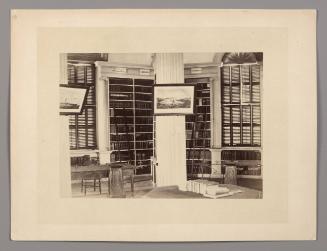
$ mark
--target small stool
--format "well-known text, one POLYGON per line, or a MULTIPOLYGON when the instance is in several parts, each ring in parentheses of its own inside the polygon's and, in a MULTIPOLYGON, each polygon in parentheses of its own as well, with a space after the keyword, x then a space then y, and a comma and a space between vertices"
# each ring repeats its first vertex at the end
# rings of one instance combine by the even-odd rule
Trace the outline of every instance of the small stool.
POLYGON ((85 174, 82 179, 81 184, 81 191, 82 193, 84 188, 84 195, 86 195, 86 189, 89 187, 93 187, 94 191, 96 191, 96 188, 99 188, 100 195, 101 193, 101 177, 99 174, 93 173, 90 172, 90 173, 85 174))

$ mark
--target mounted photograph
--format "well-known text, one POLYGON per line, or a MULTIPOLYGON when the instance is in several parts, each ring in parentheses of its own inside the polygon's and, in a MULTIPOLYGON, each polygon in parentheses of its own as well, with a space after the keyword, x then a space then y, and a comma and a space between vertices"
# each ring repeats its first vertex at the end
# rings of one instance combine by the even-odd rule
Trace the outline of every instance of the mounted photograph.
POLYGON ((11 150, 11 240, 73 241, 158 242, 312 240, 316 238, 317 172, 317 113, 316 10, 280 10, 174 9, 43 10, 11 10, 11 56, 11 150))
POLYGON ((190 85, 180 84, 172 85, 167 84, 163 85, 156 85, 154 88, 154 115, 165 114, 194 114, 194 85, 190 85))
POLYGON ((61 70, 63 82, 59 85, 61 96, 60 115, 70 117, 67 121, 67 138, 63 139, 62 149, 69 146, 66 150, 70 156, 70 177, 71 196, 85 198, 99 197, 108 198, 205 198, 216 199, 220 198, 261 199, 263 195, 263 183, 261 155, 263 150, 261 135, 261 90, 263 75, 263 52, 213 52, 211 53, 71 53, 61 54, 61 70), (84 93, 88 93, 85 103, 82 107, 84 93), (75 114, 62 111, 72 111, 77 110, 75 114))

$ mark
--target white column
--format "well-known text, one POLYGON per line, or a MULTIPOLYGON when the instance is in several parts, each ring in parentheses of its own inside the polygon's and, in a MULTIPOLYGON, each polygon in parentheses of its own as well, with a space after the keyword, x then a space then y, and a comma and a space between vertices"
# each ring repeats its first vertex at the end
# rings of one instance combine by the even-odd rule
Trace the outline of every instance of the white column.
MULTIPOLYGON (((60 161, 59 159, 60 167, 60 188, 61 196, 67 197, 71 195, 71 178, 70 155, 69 132, 69 117, 67 116, 60 115, 60 137, 59 141, 60 145, 60 161)), ((68 84, 67 71, 67 54, 60 54, 60 84, 64 85, 68 84)), ((59 107, 59 102, 58 105, 59 107)))
MULTIPOLYGON (((221 78, 220 67, 217 67, 217 79, 213 79, 211 92, 212 96, 212 101, 211 105, 212 109, 212 135, 213 149, 211 149, 212 165, 211 173, 212 177, 221 177, 221 162, 222 140, 222 124, 221 101, 221 78)), ((220 66, 224 53, 217 53, 215 60, 218 66, 220 66)))
POLYGON ((105 164, 110 162, 110 154, 108 144, 108 104, 107 85, 107 81, 101 77, 101 67, 97 65, 96 68, 96 113, 97 135, 97 143, 99 154, 99 160, 100 164, 105 164))
MULTIPOLYGON (((185 116, 156 116, 156 152, 158 165, 156 169, 156 180, 158 186, 166 186, 177 185, 180 190, 186 190, 187 173, 186 166, 186 146, 185 123, 185 116)), ((160 53, 155 55, 154 67, 156 75, 156 84, 184 83, 184 72, 183 53, 160 53)))
POLYGON ((211 86, 212 102, 211 106, 212 108, 212 113, 213 115, 211 120, 212 120, 211 129, 212 127, 212 137, 213 147, 211 150, 212 165, 211 172, 211 176, 214 177, 220 177, 221 175, 221 153, 222 139, 221 118, 222 120, 221 113, 221 102, 220 73, 220 69, 218 69, 218 79, 214 79, 211 86))

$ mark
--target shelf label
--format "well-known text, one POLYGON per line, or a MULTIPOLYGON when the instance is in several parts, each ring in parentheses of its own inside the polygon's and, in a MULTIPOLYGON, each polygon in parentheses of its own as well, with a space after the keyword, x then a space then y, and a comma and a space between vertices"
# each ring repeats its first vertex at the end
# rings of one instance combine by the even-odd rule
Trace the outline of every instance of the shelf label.
POLYGON ((120 73, 126 73, 127 71, 127 69, 122 67, 116 67, 114 70, 115 72, 120 73))
POLYGON ((191 74, 198 74, 202 73, 202 68, 198 67, 194 68, 191 68, 191 74))
POLYGON ((150 75, 150 69, 140 69, 140 75, 148 75, 146 76, 150 75))

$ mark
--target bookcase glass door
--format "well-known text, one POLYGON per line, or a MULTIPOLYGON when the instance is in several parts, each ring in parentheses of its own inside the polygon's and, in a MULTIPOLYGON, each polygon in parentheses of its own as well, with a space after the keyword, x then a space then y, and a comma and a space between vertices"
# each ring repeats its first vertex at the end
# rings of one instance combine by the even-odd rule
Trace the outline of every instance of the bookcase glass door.
POLYGON ((202 175, 206 175, 211 174, 211 153, 210 149, 211 145, 211 111, 210 78, 190 78, 185 80, 186 84, 187 83, 195 84, 195 113, 192 115, 186 115, 185 119, 186 139, 186 157, 187 173, 188 179, 196 178, 202 175))
POLYGON ((119 78, 113 78, 109 77, 109 116, 110 126, 109 130, 110 138, 111 162, 127 162, 136 166, 137 167, 136 174, 151 174, 151 156, 153 156, 153 133, 154 129, 153 124, 153 80, 147 79, 119 78))

